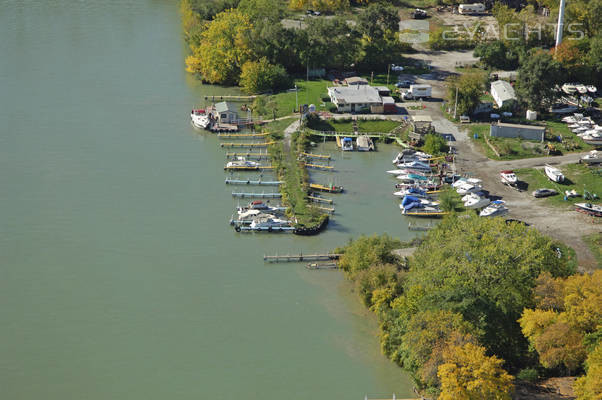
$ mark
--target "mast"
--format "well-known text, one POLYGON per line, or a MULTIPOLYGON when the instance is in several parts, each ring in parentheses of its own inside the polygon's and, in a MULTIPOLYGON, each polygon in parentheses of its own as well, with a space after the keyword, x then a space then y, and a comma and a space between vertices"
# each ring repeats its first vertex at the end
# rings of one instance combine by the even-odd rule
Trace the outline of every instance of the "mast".
POLYGON ((559 12, 557 29, 556 38, 556 47, 557 47, 562 43, 562 39, 564 22, 564 20, 565 0, 560 0, 559 12))

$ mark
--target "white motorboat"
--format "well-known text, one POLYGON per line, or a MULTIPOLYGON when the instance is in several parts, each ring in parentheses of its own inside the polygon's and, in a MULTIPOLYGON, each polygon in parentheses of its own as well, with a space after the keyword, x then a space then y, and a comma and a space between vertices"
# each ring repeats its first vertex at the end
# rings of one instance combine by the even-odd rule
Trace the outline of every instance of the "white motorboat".
POLYGON ((588 92, 592 93, 596 93, 597 91, 597 90, 596 86, 590 85, 586 86, 586 87, 588 91, 588 92))
POLYGON ((500 172, 500 175, 502 183, 512 186, 516 185, 518 180, 516 175, 515 174, 512 170, 505 170, 500 172))
POLYGON ((342 151, 352 151, 354 150, 353 143, 352 139, 348 137, 344 137, 341 141, 341 145, 342 151))
POLYGON ((428 160, 433 157, 429 154, 423 152, 417 151, 410 149, 404 149, 402 152, 398 153, 392 161, 393 164, 396 164, 404 162, 420 161, 424 162, 428 160))
POLYGON ((585 143, 596 146, 602 146, 602 134, 598 133, 593 133, 595 134, 589 134, 582 136, 582 139, 585 143))
POLYGON ((407 188, 403 188, 398 191, 393 193, 394 196, 402 197, 402 198, 406 196, 413 196, 418 198, 429 199, 430 199, 430 195, 428 194, 426 190, 414 187, 411 187, 407 188))
POLYGON ((468 209, 476 209, 484 207, 490 204, 491 200, 486 197, 477 195, 476 193, 472 193, 468 195, 468 199, 464 201, 464 207, 468 209))
POLYGON ((494 217, 506 215, 510 210, 504 206, 505 202, 501 200, 496 200, 482 210, 479 214, 479 216, 484 217, 494 217))
POLYGON ((576 123, 570 123, 566 126, 570 129, 574 129, 582 127, 581 126, 580 124, 576 123))
POLYGON ((249 211, 253 210, 271 214, 281 214, 286 211, 286 207, 276 206, 271 206, 267 204, 260 200, 256 200, 251 202, 250 202, 248 206, 244 207, 238 207, 237 212, 239 217, 249 211))
POLYGON ((356 140, 356 146, 358 151, 370 151, 375 149, 374 144, 372 140, 369 136, 365 135, 360 135, 356 140))
POLYGON ((397 176, 396 179, 400 180, 403 182, 425 182, 425 183, 429 180, 426 176, 419 174, 415 174, 409 173, 411 174, 402 174, 397 176))
POLYGON ((561 171, 557 168, 549 165, 545 165, 544 170, 547 177, 551 180, 555 182, 559 183, 564 181, 564 176, 561 171))
POLYGON ((425 172, 424 170, 420 170, 407 168, 402 168, 404 169, 398 169, 385 171, 389 174, 394 175, 413 174, 424 174, 425 172))
POLYGON ((245 157, 237 157, 237 159, 233 161, 231 161, 226 164, 226 168, 240 168, 242 169, 247 168, 252 169, 259 168, 261 163, 257 162, 248 160, 247 161, 245 157))
POLYGON ((574 94, 577 90, 576 86, 573 84, 566 83, 562 85, 562 91, 567 94, 574 94))
POLYGON ((475 184, 467 182, 457 187, 456 188, 456 192, 461 195, 465 195, 471 193, 477 192, 481 190, 482 190, 482 186, 479 184, 475 184))
POLYGON ((250 225, 250 228, 259 230, 261 229, 265 229, 269 230, 284 227, 291 227, 290 221, 271 217, 260 217, 253 220, 250 225))
POLYGON ((482 184, 482 180, 477 178, 466 178, 462 177, 451 184, 452 187, 456 188, 466 183, 480 185, 482 184))
POLYGON ((195 127, 201 129, 205 129, 209 126, 210 122, 210 119, 206 113, 205 110, 201 109, 193 109, 191 112, 191 124, 195 127))
POLYGON ((431 171, 431 168, 429 164, 424 162, 418 161, 412 161, 410 162, 405 162, 399 163, 398 162, 397 167, 401 169, 405 168, 410 169, 426 171, 431 171))
POLYGON ((575 84, 575 88, 580 94, 584 94, 588 92, 587 87, 585 85, 581 84, 577 84, 576 86, 575 84))
POLYGON ((582 157, 581 156, 580 163, 590 164, 593 164, 602 163, 602 151, 592 150, 590 153, 582 157))

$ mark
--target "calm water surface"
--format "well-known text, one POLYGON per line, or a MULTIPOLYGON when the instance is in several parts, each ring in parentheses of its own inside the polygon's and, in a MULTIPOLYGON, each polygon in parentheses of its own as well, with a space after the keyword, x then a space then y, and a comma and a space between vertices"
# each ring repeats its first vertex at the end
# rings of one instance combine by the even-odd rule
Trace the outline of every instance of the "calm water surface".
POLYGON ((376 154, 337 155, 337 182, 350 188, 347 194, 337 197, 337 217, 327 233, 313 238, 236 234, 226 223, 235 204, 222 180, 224 156, 214 135, 195 133, 187 122, 190 107, 200 102, 200 95, 224 93, 226 89, 202 86, 184 73, 185 48, 181 38, 177 0, 4 0, 0 2, 0 304, 0 398, 9 399, 230 399, 240 396, 251 399, 363 399, 366 393, 408 395, 412 386, 400 370, 380 355, 375 325, 337 272, 307 271, 303 265, 263 265, 263 253, 327 250, 361 233, 387 232, 406 239, 410 236, 391 196, 391 182, 382 175, 396 149, 383 145, 376 154))

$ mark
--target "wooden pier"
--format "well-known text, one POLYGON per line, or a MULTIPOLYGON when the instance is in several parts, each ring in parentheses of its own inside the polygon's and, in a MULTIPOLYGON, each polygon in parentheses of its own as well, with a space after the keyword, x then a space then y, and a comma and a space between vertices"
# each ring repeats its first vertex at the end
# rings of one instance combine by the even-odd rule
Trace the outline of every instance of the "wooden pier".
POLYGON ((282 197, 281 193, 256 193, 248 192, 250 193, 240 192, 232 192, 232 197, 243 198, 280 198, 282 197))
POLYGON ((333 204, 333 200, 317 196, 308 195, 308 199, 315 202, 322 203, 333 204))
POLYGON ((342 193, 344 189, 343 188, 342 186, 336 186, 332 185, 328 186, 323 185, 314 183, 310 183, 312 184, 309 184, 310 189, 311 189, 323 192, 334 193, 342 193))
POLYGON ((216 136, 221 139, 236 139, 253 138, 267 137, 270 133, 253 133, 247 134, 225 133, 220 133, 216 136))
POLYGON ((225 184, 238 185, 246 185, 269 186, 278 186, 282 184, 282 181, 264 181, 260 179, 256 180, 252 180, 236 179, 226 178, 225 180, 225 184))
POLYGON ((233 170, 240 171, 255 171, 269 169, 273 169, 274 167, 270 165, 262 166, 226 166, 228 165, 224 166, 224 170, 230 170, 235 171, 233 170))
POLYGON ((248 148, 262 148, 266 147, 275 143, 275 142, 271 141, 269 142, 259 143, 237 142, 220 143, 220 147, 227 147, 231 148, 235 147, 248 148))
POLYGON ((244 157, 247 159, 252 159, 256 160, 269 159, 270 157, 269 153, 256 153, 248 152, 244 153, 240 152, 229 152, 227 153, 226 154, 226 158, 233 158, 244 157))
POLYGON ((330 154, 326 155, 318 154, 307 153, 301 152, 300 155, 305 157, 308 158, 319 159, 323 159, 330 160, 331 158, 330 154))
POLYGON ((271 262, 269 263, 278 262, 292 262, 315 261, 327 261, 338 260, 341 256, 341 254, 329 253, 324 254, 312 254, 306 255, 302 254, 292 255, 275 255, 271 256, 267 255, 264 255, 264 262, 271 262))
POLYGON ((331 171, 334 170, 334 167, 332 166, 323 165, 319 164, 313 164, 307 163, 304 165, 308 168, 316 169, 327 170, 331 171))
POLYGON ((218 96, 204 96, 205 101, 206 100, 211 100, 212 102, 219 101, 238 101, 242 102, 246 101, 250 101, 254 100, 257 96, 253 95, 244 96, 228 95, 220 95, 218 96))

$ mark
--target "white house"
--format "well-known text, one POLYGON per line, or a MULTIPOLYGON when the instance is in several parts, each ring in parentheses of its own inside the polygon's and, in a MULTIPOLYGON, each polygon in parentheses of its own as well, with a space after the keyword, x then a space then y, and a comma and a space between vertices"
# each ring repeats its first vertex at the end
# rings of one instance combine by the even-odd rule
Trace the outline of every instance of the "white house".
POLYGON ((327 90, 332 103, 337 107, 337 111, 342 112, 351 112, 370 111, 371 107, 377 106, 382 108, 383 103, 380 95, 377 89, 368 85, 351 85, 353 86, 341 87, 328 87, 327 90))
POLYGON ((508 81, 498 80, 491 83, 491 94, 499 108, 510 105, 517 100, 514 89, 508 81))

